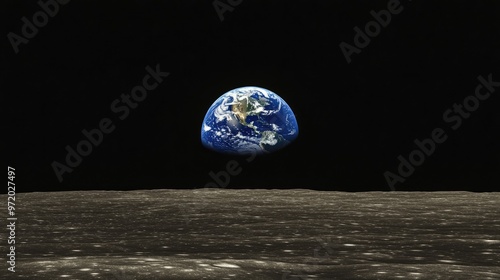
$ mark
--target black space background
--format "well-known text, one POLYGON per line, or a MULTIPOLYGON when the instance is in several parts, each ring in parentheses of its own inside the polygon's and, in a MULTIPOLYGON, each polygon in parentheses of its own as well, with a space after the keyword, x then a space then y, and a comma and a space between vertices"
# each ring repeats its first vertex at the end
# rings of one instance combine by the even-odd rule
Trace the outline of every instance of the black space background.
POLYGON ((347 63, 339 47, 341 41, 353 44, 354 26, 363 28, 372 18, 369 11, 385 9, 388 1, 244 1, 220 21, 211 1, 73 1, 61 7, 58 14, 15 54, 6 36, 9 31, 21 35, 22 17, 32 18, 33 13, 41 9, 34 1, 8 1, 3 4, 2 98, 6 114, 3 138, 7 164, 16 168, 17 192, 36 191, 110 189, 198 188, 211 181, 209 172, 223 170, 229 159, 236 159, 242 166, 241 174, 232 177, 228 188, 302 188, 349 191, 390 190, 382 174, 387 170, 396 172, 399 155, 407 156, 415 147, 413 140, 427 138, 435 127, 443 127, 449 137, 405 182, 395 186, 399 191, 438 190, 458 190, 481 191, 500 190, 499 110, 500 88, 454 132, 443 120, 442 113, 474 92, 478 76, 493 73, 493 80, 500 81, 500 4, 496 1, 401 1, 404 8, 359 55, 353 54, 351 64, 347 63), (216 154, 203 148, 200 141, 201 123, 208 107, 225 91, 245 85, 260 86, 276 92, 291 106, 298 120, 300 131, 298 139, 287 148, 248 163, 244 159, 216 154), (71 173, 65 173, 60 184, 51 166, 52 161, 65 162, 65 145, 74 147, 83 137, 80 130, 96 128, 103 117, 113 118, 116 129, 71 173), (158 65, 171 75, 121 122, 110 110, 111 102, 141 83, 147 65, 158 65))

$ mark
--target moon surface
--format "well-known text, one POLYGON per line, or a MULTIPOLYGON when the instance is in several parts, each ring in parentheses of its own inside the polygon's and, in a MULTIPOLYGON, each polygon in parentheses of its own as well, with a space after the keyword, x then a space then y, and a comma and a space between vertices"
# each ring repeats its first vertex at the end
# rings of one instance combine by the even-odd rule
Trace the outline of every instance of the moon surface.
MULTIPOLYGON (((16 273, 8 272, 6 263, 1 274, 11 279, 148 279, 365 279, 500 279, 500 193, 440 192, 370 192, 360 193, 324 192, 301 189, 291 190, 229 190, 221 189, 175 190, 164 189, 133 191, 93 191, 26 193, 17 193, 16 273)), ((2 237, 2 253, 5 259, 7 241, 2 237)), ((0 214, 4 223, 7 217, 5 208, 0 214)), ((6 201, 6 195, 1 195, 1 200, 6 201)))

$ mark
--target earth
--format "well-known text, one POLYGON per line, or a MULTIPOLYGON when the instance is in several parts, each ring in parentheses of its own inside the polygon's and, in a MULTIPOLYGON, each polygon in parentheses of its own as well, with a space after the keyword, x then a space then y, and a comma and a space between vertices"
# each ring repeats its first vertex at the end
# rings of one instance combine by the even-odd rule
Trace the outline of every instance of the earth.
POLYGON ((298 125, 294 114, 290 107, 282 98, 272 91, 258 87, 249 86, 234 89, 224 94, 215 101, 208 110, 203 121, 201 132, 201 141, 204 146, 217 152, 228 154, 249 154, 253 153, 260 154, 273 152, 282 149, 298 137, 298 125))

